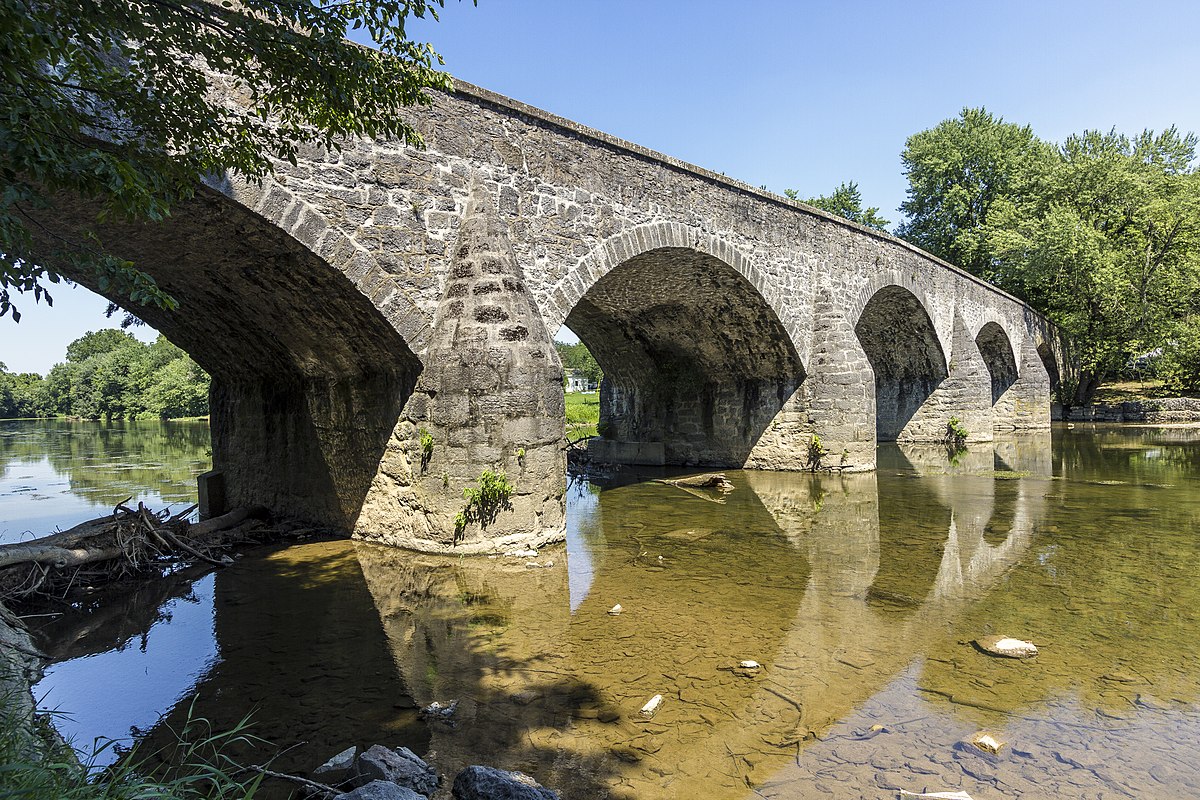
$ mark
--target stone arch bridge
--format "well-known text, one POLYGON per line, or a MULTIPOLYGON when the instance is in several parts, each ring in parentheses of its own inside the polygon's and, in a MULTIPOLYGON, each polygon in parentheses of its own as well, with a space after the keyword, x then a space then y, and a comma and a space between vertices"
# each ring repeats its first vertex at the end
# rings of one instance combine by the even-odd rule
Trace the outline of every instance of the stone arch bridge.
MULTIPOLYGON (((975 440, 990 440, 996 430, 1048 428, 1053 341, 1047 321, 1016 299, 909 244, 468 85, 410 114, 428 144, 423 151, 391 142, 357 141, 336 154, 313 148, 262 185, 215 179, 163 224, 109 224, 104 244, 146 271, 182 303, 179 311, 138 310, 212 374, 213 474, 206 483, 211 507, 250 503, 373 539, 424 549, 482 552, 562 537, 564 453, 562 371, 551 338, 564 323, 581 336, 606 373, 601 395, 603 439, 592 442, 594 456, 612 462, 789 469, 810 467, 819 436, 822 469, 872 470, 877 440, 939 440, 955 416, 975 440), (466 504, 462 494, 488 470, 503 470, 516 489, 507 502, 466 504)), ((77 222, 95 216, 89 204, 65 198, 42 217, 48 236, 70 236, 77 222)), ((92 279, 56 264, 67 276, 95 289, 92 279)))

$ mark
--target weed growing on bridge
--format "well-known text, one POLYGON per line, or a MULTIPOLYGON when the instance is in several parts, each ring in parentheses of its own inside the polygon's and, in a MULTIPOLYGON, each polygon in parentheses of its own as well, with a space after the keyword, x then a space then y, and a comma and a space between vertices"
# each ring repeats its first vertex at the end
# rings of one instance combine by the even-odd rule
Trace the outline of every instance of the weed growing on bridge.
POLYGON ((464 489, 463 495, 467 502, 462 510, 455 516, 455 540, 460 539, 467 524, 472 521, 478 521, 484 528, 495 519, 500 510, 511 506, 510 500, 515 488, 503 471, 494 471, 489 469, 482 472, 477 482, 479 487, 470 486, 464 489))
POLYGON ((807 448, 806 467, 810 470, 815 472, 822 468, 822 461, 829 451, 824 447, 818 434, 813 433, 807 448))
POLYGON ((427 429, 423 428, 419 428, 419 439, 421 451, 421 472, 424 473, 432 457, 433 453, 434 439, 427 429))
POLYGON ((951 417, 947 423, 944 438, 944 442, 948 448, 957 451, 964 449, 969 433, 957 417, 951 417))

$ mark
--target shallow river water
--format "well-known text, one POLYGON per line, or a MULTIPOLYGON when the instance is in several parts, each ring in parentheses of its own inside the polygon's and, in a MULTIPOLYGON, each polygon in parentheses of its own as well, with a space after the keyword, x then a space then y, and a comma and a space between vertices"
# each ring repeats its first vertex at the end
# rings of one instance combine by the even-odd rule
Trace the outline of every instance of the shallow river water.
MULTIPOLYGON (((450 777, 471 762, 524 770, 568 798, 885 798, 907 791, 967 790, 974 798, 1200 797, 1200 660, 1195 653, 1200 604, 1199 492, 1200 429, 1078 428, 973 447, 952 465, 941 448, 882 447, 878 473, 842 476, 728 471, 736 490, 722 498, 625 475, 602 485, 576 481, 569 490, 567 543, 530 558, 434 558, 346 540, 251 551, 230 568, 150 585, 85 626, 66 617, 37 621, 58 661, 38 688, 44 706, 64 712, 58 725, 84 747, 96 737, 128 738, 132 730, 159 744, 191 714, 228 728, 253 711, 254 731, 272 744, 246 756, 261 760, 282 749, 275 768, 303 773, 350 744, 408 745, 450 777), (969 642, 991 632, 1033 640, 1041 654, 1026 662, 989 657, 969 642), (454 726, 419 719, 418 706, 459 700, 454 726), (963 743, 981 731, 1007 743, 995 756, 963 743), (656 693, 664 701, 649 721, 637 712, 656 693), (751 676, 734 669, 743 658, 763 665, 751 676)), ((0 528, 30 528, 11 511, 10 496, 0 496, 0 528)), ((195 470, 194 449, 181 456, 195 470)))

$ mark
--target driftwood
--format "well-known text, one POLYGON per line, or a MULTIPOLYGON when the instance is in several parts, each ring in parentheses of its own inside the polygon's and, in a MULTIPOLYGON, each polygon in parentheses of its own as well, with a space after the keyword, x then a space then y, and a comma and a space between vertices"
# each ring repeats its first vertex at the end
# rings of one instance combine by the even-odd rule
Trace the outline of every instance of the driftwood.
POLYGON ((166 511, 154 513, 140 503, 135 510, 122 503, 117 505, 111 515, 82 523, 67 530, 28 542, 0 545, 0 600, 18 600, 37 594, 56 596, 65 595, 80 581, 90 586, 145 572, 166 562, 193 560, 221 566, 229 562, 218 557, 218 551, 229 544, 245 538, 245 522, 260 512, 254 509, 242 509, 196 524, 190 524, 186 519, 196 506, 170 516, 166 511))
POLYGON ((703 474, 675 479, 659 479, 658 482, 684 489, 716 489, 723 492, 728 492, 734 489, 733 483, 722 473, 705 473, 703 474))

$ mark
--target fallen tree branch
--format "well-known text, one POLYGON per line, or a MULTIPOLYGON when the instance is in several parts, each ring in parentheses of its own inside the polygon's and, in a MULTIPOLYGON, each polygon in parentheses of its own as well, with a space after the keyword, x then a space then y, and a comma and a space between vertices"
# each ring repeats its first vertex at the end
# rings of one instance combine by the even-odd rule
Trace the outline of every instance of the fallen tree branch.
POLYGON ((31 541, 0 545, 0 600, 17 599, 34 595, 65 597, 74 586, 81 566, 94 565, 87 573, 89 586, 96 584, 95 577, 105 582, 144 572, 167 561, 192 560, 225 567, 231 561, 214 556, 214 552, 236 543, 253 539, 253 531, 262 526, 256 518, 267 516, 265 510, 241 508, 201 523, 191 524, 185 519, 196 507, 191 506, 170 516, 168 511, 154 512, 139 503, 136 509, 129 508, 124 501, 116 505, 111 515, 82 523, 70 529, 31 541))
POLYGON ((327 797, 336 797, 344 793, 339 790, 327 785, 312 781, 301 777, 269 770, 257 765, 249 765, 244 768, 270 777, 291 782, 304 787, 314 792, 318 792, 327 797))

